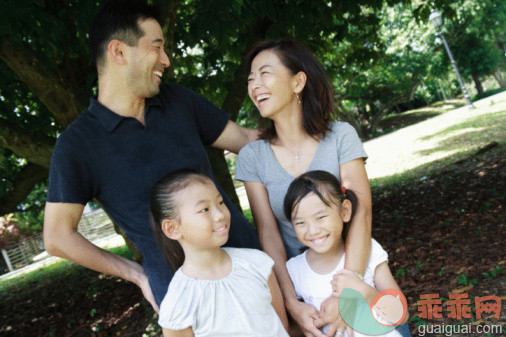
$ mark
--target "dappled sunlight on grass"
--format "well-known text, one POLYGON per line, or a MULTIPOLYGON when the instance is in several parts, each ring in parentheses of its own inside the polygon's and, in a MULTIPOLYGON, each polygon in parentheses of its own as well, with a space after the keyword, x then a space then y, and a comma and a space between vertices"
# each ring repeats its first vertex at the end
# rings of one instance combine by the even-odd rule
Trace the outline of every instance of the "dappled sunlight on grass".
POLYGON ((422 166, 428 170, 432 162, 436 166, 448 165, 493 142, 497 142, 501 147, 504 143, 506 138, 506 94, 502 93, 475 103, 476 109, 470 110, 465 107, 450 111, 441 115, 402 129, 390 134, 364 143, 366 151, 370 157, 367 161, 366 168, 370 179, 395 176, 422 166))

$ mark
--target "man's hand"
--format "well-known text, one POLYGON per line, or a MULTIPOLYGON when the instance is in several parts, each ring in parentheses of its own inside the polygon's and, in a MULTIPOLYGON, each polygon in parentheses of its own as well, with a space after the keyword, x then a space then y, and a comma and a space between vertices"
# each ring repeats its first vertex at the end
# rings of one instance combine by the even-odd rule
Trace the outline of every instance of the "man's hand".
POLYGON ((129 261, 132 266, 132 272, 134 275, 132 278, 132 282, 136 284, 141 290, 145 298, 152 306, 155 311, 159 314, 159 308, 156 302, 149 283, 148 278, 142 267, 137 263, 133 261, 129 261))
POLYGON ((156 302, 150 286, 148 280, 146 275, 144 282, 143 280, 140 284, 138 284, 145 298, 152 306, 157 313, 159 313, 159 308, 156 302))
POLYGON ((306 303, 295 300, 287 304, 287 308, 291 316, 297 323, 306 337, 324 337, 325 335, 315 326, 314 322, 318 317, 318 312, 313 306, 306 303))

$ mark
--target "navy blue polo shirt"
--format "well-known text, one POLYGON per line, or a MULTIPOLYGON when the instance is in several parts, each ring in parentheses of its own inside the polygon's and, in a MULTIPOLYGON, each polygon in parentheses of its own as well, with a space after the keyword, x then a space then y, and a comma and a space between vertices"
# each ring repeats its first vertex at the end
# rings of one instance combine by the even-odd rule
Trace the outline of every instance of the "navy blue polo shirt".
MULTIPOLYGON (((223 131, 228 121, 228 114, 192 91, 177 84, 162 84, 158 95, 146 100, 145 126, 133 117, 123 117, 113 112, 92 97, 89 107, 58 137, 52 157, 49 177, 48 202, 79 203, 84 205, 95 197, 99 201, 117 224, 122 227, 143 256, 143 267, 147 274, 157 303, 161 303, 174 272, 164 259, 157 245, 149 222, 150 192, 153 185, 163 176, 178 169, 189 168, 204 172, 214 179, 204 146, 212 144, 223 131)), ((237 247, 260 248, 255 230, 231 203, 221 188, 217 186, 231 212, 231 229, 227 246, 237 247)))

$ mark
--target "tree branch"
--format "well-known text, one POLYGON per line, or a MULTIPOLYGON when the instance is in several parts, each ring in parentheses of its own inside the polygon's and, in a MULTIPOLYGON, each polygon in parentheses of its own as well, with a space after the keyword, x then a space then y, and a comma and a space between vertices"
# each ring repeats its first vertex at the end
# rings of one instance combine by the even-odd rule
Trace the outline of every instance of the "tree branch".
POLYGON ((36 184, 46 178, 48 174, 48 168, 37 165, 37 164, 30 163, 22 168, 13 184, 13 188, 3 196, 0 199, 0 215, 4 215, 10 213, 15 212, 18 205, 25 200, 28 195, 33 189, 36 184))
POLYGON ((79 116, 79 115, 86 107, 81 104, 74 93, 69 86, 64 85, 60 80, 40 59, 36 53, 31 50, 28 46, 20 46, 14 43, 4 36, 2 36, 0 42, 0 57, 13 71, 19 78, 48 108, 53 114, 56 119, 62 126, 66 127, 79 116))
POLYGON ((37 135, 19 127, 8 121, 0 118, 0 146, 11 150, 19 156, 24 158, 30 162, 41 166, 47 169, 49 168, 51 155, 54 147, 54 139, 45 136, 37 135))

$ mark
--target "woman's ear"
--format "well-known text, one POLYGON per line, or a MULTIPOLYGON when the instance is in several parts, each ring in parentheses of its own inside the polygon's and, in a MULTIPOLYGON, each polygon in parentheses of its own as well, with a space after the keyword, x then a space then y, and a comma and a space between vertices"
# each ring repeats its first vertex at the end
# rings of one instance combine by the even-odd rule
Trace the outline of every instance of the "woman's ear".
POLYGON ((173 240, 179 240, 182 236, 180 229, 179 231, 180 225, 176 220, 172 219, 165 219, 164 221, 163 219, 161 226, 162 230, 167 237, 173 240))
POLYGON ((352 208, 352 204, 350 200, 346 199, 343 200, 341 207, 341 214, 343 221, 344 222, 348 222, 351 220, 352 208))
POLYGON ((293 79, 294 81, 293 83, 294 87, 293 89, 295 94, 297 94, 301 93, 305 86, 307 80, 307 76, 306 75, 303 71, 299 71, 294 77, 293 79))

